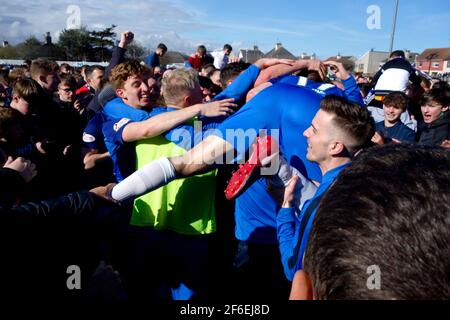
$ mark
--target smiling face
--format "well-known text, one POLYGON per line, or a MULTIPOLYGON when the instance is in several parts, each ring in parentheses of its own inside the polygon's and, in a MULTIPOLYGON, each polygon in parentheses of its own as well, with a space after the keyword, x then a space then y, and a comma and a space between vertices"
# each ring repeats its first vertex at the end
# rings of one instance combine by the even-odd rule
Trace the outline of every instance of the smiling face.
POLYGON ((118 88, 116 91, 117 95, 123 100, 125 104, 137 109, 142 109, 150 106, 151 99, 150 95, 150 91, 148 85, 148 75, 139 74, 141 75, 133 75, 127 78, 124 83, 123 88, 118 88))
POLYGON ((396 106, 389 106, 383 105, 383 106, 385 121, 388 125, 395 125, 399 120, 400 122, 400 117, 403 112, 403 109, 395 107, 396 106))
POLYGON ((330 158, 330 149, 334 141, 333 130, 334 124, 332 123, 333 115, 326 112, 320 109, 312 121, 311 125, 303 134, 307 139, 308 148, 307 149, 307 154, 306 156, 308 160, 319 164, 325 161, 330 158))

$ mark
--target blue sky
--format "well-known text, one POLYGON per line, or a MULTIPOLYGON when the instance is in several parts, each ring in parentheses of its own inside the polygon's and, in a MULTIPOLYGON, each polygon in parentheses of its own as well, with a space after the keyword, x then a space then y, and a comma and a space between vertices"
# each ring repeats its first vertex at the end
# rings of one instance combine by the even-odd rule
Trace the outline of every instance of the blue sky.
MULTIPOLYGON (((235 49, 252 47, 256 43, 265 53, 273 48, 276 42, 280 42, 295 55, 316 53, 319 57, 324 58, 337 53, 359 56, 372 48, 376 50, 388 50, 394 10, 394 0, 324 0, 320 1, 306 0, 247 1, 241 0, 212 1, 194 0, 131 0, 127 1, 107 0, 55 0, 39 1, 23 0, 19 3, 11 1, 0 0, 4 9, 0 13, 0 40, 7 40, 14 44, 33 34, 42 39, 45 31, 50 31, 54 39, 58 38, 59 32, 66 27, 68 18, 70 14, 66 12, 69 5, 75 4, 80 7, 81 23, 89 28, 102 28, 113 23, 118 25, 117 31, 131 30, 135 32, 137 40, 145 46, 153 47, 159 42, 165 42, 171 49, 192 52, 196 45, 203 43, 210 49, 217 49, 225 43, 231 43, 235 49), (380 7, 380 16, 381 28, 370 30, 367 26, 367 21, 370 15, 366 10, 371 4, 380 7)), ((428 47, 450 47, 450 0, 399 0, 399 10, 394 48, 407 49, 419 52, 428 47)))

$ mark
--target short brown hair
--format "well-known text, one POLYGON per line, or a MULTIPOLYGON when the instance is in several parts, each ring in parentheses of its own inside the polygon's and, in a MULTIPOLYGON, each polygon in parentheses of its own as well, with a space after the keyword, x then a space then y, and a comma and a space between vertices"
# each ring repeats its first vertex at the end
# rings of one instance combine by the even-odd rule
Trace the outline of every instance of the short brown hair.
POLYGON ((442 107, 446 107, 450 105, 450 88, 446 87, 442 87, 444 88, 435 88, 431 89, 428 93, 425 93, 422 97, 420 101, 420 105, 423 106, 427 104, 429 104, 433 102, 438 104, 442 106, 442 107))
POLYGON ((304 258, 304 270, 311 278, 315 299, 381 299, 385 300, 400 299, 429 300, 450 299, 450 232, 450 193, 446 191, 450 183, 450 153, 443 148, 400 143, 370 148, 357 157, 347 168, 343 170, 321 200, 311 230, 304 258), (368 286, 370 276, 369 267, 375 265, 381 273, 381 287, 375 288, 368 286))
POLYGON ((406 110, 408 103, 408 98, 406 94, 402 92, 391 92, 385 97, 383 101, 383 105, 387 107, 393 107, 397 109, 400 109, 404 111, 406 110))
POLYGON ((345 98, 333 95, 329 95, 323 99, 320 105, 320 109, 326 112, 334 115, 333 122, 346 136, 347 140, 345 144, 346 150, 352 154, 364 147, 369 145, 372 138, 375 132, 374 129, 374 121, 367 109, 349 101, 345 98))
POLYGON ((125 81, 130 77, 137 75, 143 75, 148 74, 150 77, 152 74, 152 69, 151 69, 145 65, 143 65, 137 60, 129 60, 116 66, 112 69, 111 74, 109 78, 109 81, 115 90, 116 89, 123 88, 125 81))
POLYGON ((66 85, 72 88, 76 89, 77 85, 77 81, 76 81, 75 77, 70 74, 61 74, 60 78, 61 80, 60 85, 66 85))
POLYGON ((12 91, 13 95, 16 95, 31 104, 38 101, 38 99, 40 96, 40 86, 35 80, 27 78, 20 78, 18 79, 17 79, 13 86, 13 90, 12 91))
POLYGON ((56 62, 44 59, 33 60, 30 70, 31 76, 34 79, 39 76, 42 75, 46 76, 51 73, 55 73, 59 70, 59 66, 56 62))

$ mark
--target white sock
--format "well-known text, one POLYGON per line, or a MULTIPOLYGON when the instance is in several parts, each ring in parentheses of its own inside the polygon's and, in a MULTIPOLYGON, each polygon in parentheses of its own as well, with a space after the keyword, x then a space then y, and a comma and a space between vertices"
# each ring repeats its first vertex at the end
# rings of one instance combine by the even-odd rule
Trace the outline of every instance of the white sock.
POLYGON ((281 155, 279 157, 279 165, 277 173, 273 176, 267 177, 268 183, 272 186, 276 188, 283 188, 288 185, 292 178, 295 173, 294 171, 295 169, 287 163, 286 159, 281 155))
POLYGON ((131 197, 135 197, 147 193, 167 184, 176 178, 176 172, 171 162, 166 158, 160 158, 146 165, 132 174, 114 187, 111 194, 112 198, 118 201, 122 201, 131 197))
POLYGON ((296 212, 300 212, 305 202, 310 199, 315 195, 317 188, 313 183, 304 176, 295 168, 290 165, 283 156, 280 156, 279 161, 279 168, 277 174, 273 176, 267 178, 268 184, 275 188, 283 188, 287 186, 291 181, 294 175, 297 175, 299 178, 296 185, 295 192, 295 201, 296 212))

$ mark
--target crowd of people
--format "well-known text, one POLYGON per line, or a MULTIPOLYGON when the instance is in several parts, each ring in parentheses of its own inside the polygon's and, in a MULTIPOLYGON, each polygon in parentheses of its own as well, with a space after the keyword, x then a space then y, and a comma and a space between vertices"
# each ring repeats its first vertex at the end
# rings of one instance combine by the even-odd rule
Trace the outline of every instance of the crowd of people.
POLYGON ((107 68, 97 65, 76 68, 44 59, 25 61, 25 65, 0 70, 0 200, 3 256, 0 277, 10 300, 32 297, 115 303, 155 303, 172 300, 215 301, 230 299, 265 301, 296 299, 450 299, 450 201, 449 196, 450 174, 450 84, 424 77, 406 59, 403 51, 395 51, 373 77, 354 73, 341 61, 258 59, 253 65, 230 57, 233 48, 227 43, 221 51, 209 53, 202 44, 181 68, 167 70, 159 61, 169 49, 162 42, 145 60, 125 59, 126 48, 134 40, 133 32, 123 32, 107 68), (80 286, 75 289, 68 285, 70 265, 81 269, 80 286), (381 285, 375 289, 367 284, 371 265, 380 269, 381 285))

